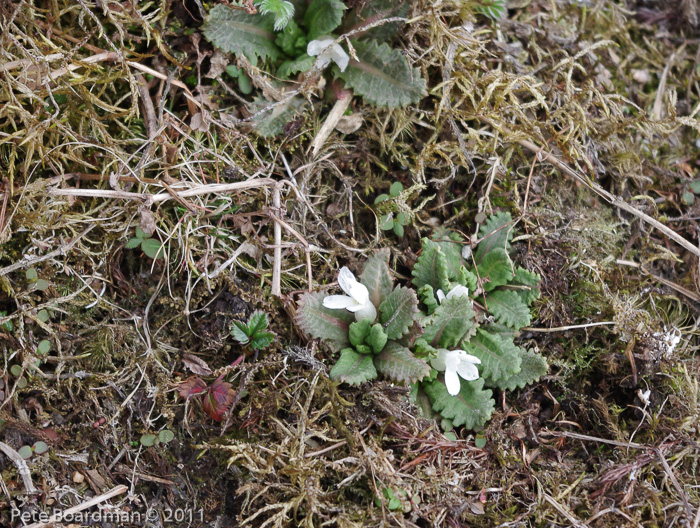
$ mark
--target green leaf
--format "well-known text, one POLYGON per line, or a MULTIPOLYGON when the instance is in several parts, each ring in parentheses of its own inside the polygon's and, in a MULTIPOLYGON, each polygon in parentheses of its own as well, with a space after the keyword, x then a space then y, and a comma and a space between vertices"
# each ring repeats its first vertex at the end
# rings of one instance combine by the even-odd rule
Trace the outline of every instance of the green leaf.
POLYGON ((478 329, 476 335, 464 344, 464 349, 467 353, 478 357, 481 361, 479 368, 481 376, 490 382, 494 382, 508 378, 520 370, 521 359, 518 347, 515 346, 512 341, 503 340, 500 336, 486 332, 482 329, 478 329))
POLYGON ((49 447, 48 446, 45 442, 41 441, 38 441, 33 444, 32 448, 33 452, 40 455, 48 451, 49 447))
POLYGON ((521 360, 520 371, 517 373, 507 378, 496 382, 495 386, 502 390, 514 390, 517 388, 522 388, 538 380, 547 373, 548 366, 546 360, 540 355, 525 349, 519 348, 521 360))
POLYGON ((480 326, 480 328, 489 333, 497 335, 504 340, 512 340, 518 335, 517 331, 503 324, 495 323, 491 323, 480 326))
POLYGON ((267 332, 263 332, 261 333, 257 333, 251 340, 250 344, 251 348, 256 350, 265 348, 271 344, 274 340, 274 334, 267 332))
POLYGON ((272 15, 274 18, 274 31, 281 31, 290 23, 295 11, 294 6, 291 2, 284 0, 258 0, 253 4, 258 8, 261 15, 272 15))
MULTIPOLYGON (((357 8, 345 17, 343 24, 343 33, 353 30, 360 29, 378 21, 396 17, 406 17, 410 10, 410 2, 406 2, 401 0, 373 0, 369 2, 360 3, 357 8)), ((403 24, 403 22, 399 21, 398 22, 386 23, 368 30, 363 33, 363 37, 384 41, 388 40, 397 33, 403 24)))
POLYGON ((141 243, 141 248, 144 254, 153 259, 160 258, 164 258, 164 253, 163 246, 159 240, 151 238, 146 238, 141 243))
POLYGON ((467 296, 445 298, 436 309, 433 315, 422 322, 425 329, 423 339, 433 347, 452 349, 467 336, 473 332, 476 326, 474 320, 476 314, 472 308, 471 301, 467 296))
POLYGON ((436 297, 432 286, 426 283, 417 290, 418 297, 420 300, 426 307, 428 315, 433 314, 438 305, 438 302, 436 297))
POLYGON ((391 341, 385 346, 383 351, 375 357, 374 363, 378 372, 397 382, 414 383, 421 380, 430 374, 430 366, 422 359, 417 358, 409 349, 395 342, 391 341))
POLYGON ((27 280, 31 282, 33 282, 37 280, 38 276, 36 269, 32 268, 30 268, 26 270, 25 275, 27 280))
POLYGON ((433 233, 432 240, 438 244, 445 256, 448 272, 448 278, 452 281, 460 282, 461 274, 460 270, 463 266, 464 261, 461 256, 462 244, 457 244, 456 241, 462 241, 462 238, 459 234, 441 229, 433 233))
POLYGON ((285 125, 291 121, 300 113, 306 102, 302 97, 294 97, 280 104, 274 104, 264 98, 256 97, 250 109, 254 114, 263 109, 267 109, 255 117, 253 120, 255 132, 262 137, 272 137, 281 134, 284 130, 285 125), (270 108, 271 104, 275 105, 270 108))
POLYGON ((440 413, 442 417, 451 420, 454 426, 464 425, 467 429, 474 429, 483 426, 493 413, 495 406, 491 390, 483 390, 484 380, 480 379, 471 382, 461 381, 460 394, 451 397, 440 375, 437 380, 421 384, 424 390, 430 399, 434 410, 440 413))
POLYGON ((417 289, 427 284, 431 286, 434 290, 441 289, 446 293, 449 289, 448 270, 446 258, 439 245, 425 237, 422 242, 422 251, 414 266, 412 273, 413 277, 413 284, 417 289))
POLYGON ((515 291, 503 290, 498 290, 490 293, 487 297, 488 312, 495 317, 496 322, 504 324, 512 328, 518 329, 530 324, 530 314, 528 306, 522 301, 519 294, 515 291))
POLYGON ((376 106, 394 108, 416 103, 427 95, 425 82, 417 68, 411 68, 403 54, 399 50, 393 49, 387 44, 381 44, 371 41, 352 41, 359 62, 352 58, 346 71, 338 74, 344 80, 347 87, 354 89, 355 93, 362 96, 368 102, 376 106))
POLYGON ((252 334, 246 323, 239 321, 233 321, 230 329, 231 333, 235 340, 244 345, 248 343, 252 334))
POLYGON ((364 344, 360 344, 360 345, 355 346, 355 351, 361 354, 363 354, 368 355, 373 353, 372 348, 368 345, 364 344))
POLYGON ((374 204, 376 204, 380 203, 389 199, 389 195, 387 194, 381 194, 377 196, 374 201, 374 204))
POLYGON ((403 237, 404 233, 404 228, 398 221, 398 220, 394 222, 393 229, 394 233, 399 237, 403 237))
POLYGON ((494 21, 504 18, 507 13, 506 0, 480 0, 480 4, 475 7, 475 11, 494 21))
POLYGON ((482 259, 480 264, 477 267, 478 275, 483 282, 483 287, 485 291, 490 291, 499 286, 507 284, 513 277, 513 275, 510 261, 505 251, 501 249, 494 249, 482 259))
POLYGON ((371 321, 368 319, 364 319, 358 322, 351 323, 349 327, 349 340, 352 345, 356 347, 365 343, 366 338, 369 336, 371 329, 371 321))
POLYGON ((48 281, 44 279, 38 279, 35 283, 35 288, 40 291, 44 291, 49 288, 50 285, 48 281))
POLYGON ((141 445, 145 447, 149 447, 154 445, 156 441, 156 436, 152 434, 145 434, 141 436, 140 441, 141 445))
POLYGON ((297 312, 296 322, 301 329, 315 338, 330 341, 334 347, 339 348, 349 344, 348 334, 350 323, 355 320, 354 314, 344 310, 336 310, 325 308, 322 304, 326 294, 322 292, 305 293, 301 298, 297 312))
POLYGON ((37 347, 37 353, 44 355, 48 353, 50 351, 51 347, 51 343, 49 340, 43 339, 45 340, 40 341, 37 347))
POLYGON ((402 286, 397 286, 386 298, 382 303, 379 308, 381 316, 381 322, 389 339, 397 339, 406 334, 413 323, 418 313, 418 300, 413 290, 402 286))
POLYGON ((251 315, 248 321, 249 334, 251 337, 256 334, 268 328, 268 319, 266 313, 260 310, 255 310, 251 315))
POLYGON ((392 197, 396 197, 400 195, 402 191, 403 192, 404 188, 401 182, 395 182, 391 184, 390 188, 389 193, 392 197))
POLYGON ((456 282, 465 286, 470 290, 470 294, 477 290, 478 282, 478 277, 464 266, 459 267, 459 273, 456 282))
POLYGON ((141 243, 143 239, 136 237, 129 239, 125 246, 125 249, 134 249, 138 247, 141 243))
POLYGON ((22 367, 19 365, 12 365, 10 369, 10 373, 15 377, 19 377, 21 375, 22 371, 22 367))
POLYGON ((688 184, 688 186, 693 193, 696 194, 700 194, 700 179, 696 179, 688 184))
POLYGON ((27 460, 27 459, 31 458, 33 452, 31 447, 27 445, 25 445, 20 448, 17 452, 23 459, 27 460))
POLYGON ((162 443, 168 443, 172 441, 174 439, 175 435, 171 430, 161 430, 158 435, 159 439, 162 443))
POLYGON ((495 215, 490 216, 480 228, 480 236, 481 240, 478 245, 474 254, 475 260, 478 266, 485 256, 495 249, 499 249, 507 252, 511 249, 509 241, 512 239, 512 230, 509 224, 512 220, 510 213, 506 212, 500 212, 495 215))
POLYGON ((302 30, 292 18, 280 34, 277 35, 275 42, 282 50, 286 54, 292 57, 295 57, 306 51, 306 36, 303 30, 302 30))
POLYGON ((537 273, 531 272, 521 267, 516 268, 514 276, 512 280, 509 284, 521 286, 528 288, 515 290, 519 295, 524 303, 529 306, 532 302, 540 297, 539 285, 541 278, 537 273))
POLYGON ((240 92, 246 95, 251 94, 253 89, 252 82, 250 78, 247 74, 243 73, 238 77, 237 84, 240 92))
POLYGON ((275 17, 271 15, 249 15, 245 11, 233 9, 220 4, 213 7, 206 18, 203 30, 205 37, 217 47, 226 52, 245 56, 253 63, 257 62, 257 58, 275 60, 280 56, 280 51, 274 43, 275 37, 273 30, 275 23, 275 17))
POLYGON ((388 214, 382 216, 380 220, 380 229, 381 229, 385 231, 392 230, 394 226, 394 224, 393 213, 386 213, 388 214))
POLYGON ((367 287, 370 297, 370 301, 376 306, 380 306, 386 297, 391 293, 393 285, 393 279, 389 267, 390 249, 384 248, 375 252, 365 263, 363 271, 359 277, 362 284, 367 287))
POLYGON ((50 316, 49 310, 43 309, 37 313, 37 319, 41 322, 45 322, 49 320, 50 316))
POLYGON ((316 57, 312 57, 305 53, 294 59, 285 61, 277 68, 277 76, 284 79, 287 79, 298 73, 304 73, 310 70, 314 63, 316 57))
POLYGON ((371 347, 374 354, 379 354, 384 348, 388 341, 388 337, 381 325, 382 324, 376 323, 371 329, 366 341, 371 347))
POLYGON ((341 356, 330 372, 330 378, 335 381, 339 381, 347 383, 351 385, 358 385, 362 383, 377 378, 377 373, 373 361, 373 356, 359 354, 352 349, 346 348, 341 351, 341 356))
POLYGON ((308 41, 314 40, 319 37, 328 35, 340 25, 343 17, 343 13, 346 8, 343 2, 336 0, 313 0, 307 9, 304 18, 304 24, 308 31, 308 41))
POLYGON ((695 200, 695 196, 692 192, 688 191, 686 191, 682 193, 681 200, 685 205, 691 205, 693 204, 695 200))

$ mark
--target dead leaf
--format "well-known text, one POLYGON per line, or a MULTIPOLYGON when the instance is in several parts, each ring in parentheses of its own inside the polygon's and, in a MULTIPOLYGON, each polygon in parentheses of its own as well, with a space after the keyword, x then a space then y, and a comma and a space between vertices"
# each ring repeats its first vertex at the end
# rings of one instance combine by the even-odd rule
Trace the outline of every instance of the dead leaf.
POLYGON ((469 507, 472 513, 476 515, 483 515, 485 512, 483 505, 481 502, 473 502, 469 504, 469 507))
POLYGON ((208 376, 212 374, 212 371, 205 361, 198 357, 191 354, 184 354, 182 360, 186 368, 187 368, 195 374, 203 376, 208 376))
POLYGON ((146 234, 150 236, 154 233, 156 229, 156 225, 154 216, 150 209, 143 207, 139 209, 140 217, 140 229, 146 234))
POLYGON ((190 127, 192 131, 198 131, 206 133, 209 129, 209 126, 205 116, 205 112, 197 112, 191 117, 190 127))
POLYGON ((207 390, 207 384, 198 376, 193 376, 184 381, 179 383, 177 388, 179 396, 185 400, 203 393, 207 390))
POLYGON ((352 115, 342 116, 338 121, 334 128, 343 134, 350 134, 356 132, 362 125, 364 120, 361 114, 353 114, 352 115))
POLYGON ((208 73, 204 76, 207 78, 215 79, 219 77, 226 69, 229 64, 229 59, 228 55, 219 50, 215 50, 214 54, 210 59, 210 67, 208 73))

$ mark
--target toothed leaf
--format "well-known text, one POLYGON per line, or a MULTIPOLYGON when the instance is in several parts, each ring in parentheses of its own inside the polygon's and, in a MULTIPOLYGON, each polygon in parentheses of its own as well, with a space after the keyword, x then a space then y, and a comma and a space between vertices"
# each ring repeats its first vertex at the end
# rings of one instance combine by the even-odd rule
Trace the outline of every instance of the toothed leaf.
POLYGON ((380 306, 381 322, 389 339, 397 339, 406 334, 413 323, 418 313, 418 300, 414 291, 405 287, 397 286, 386 298, 380 306))
POLYGON ((363 344, 365 340, 369 335, 371 328, 371 323, 369 319, 364 319, 358 322, 351 323, 349 327, 349 340, 352 345, 356 347, 363 344))
POLYGON ((344 382, 353 385, 358 385, 362 383, 377 378, 377 371, 373 362, 373 356, 360 354, 351 349, 347 348, 341 351, 341 355, 337 362, 329 373, 331 380, 344 382))
POLYGON ((352 41, 359 61, 351 59, 348 67, 345 72, 340 72, 339 76, 345 81, 347 87, 354 89, 355 93, 362 96, 366 101, 376 106, 394 108, 416 103, 426 96, 426 83, 417 68, 411 68, 403 54, 399 50, 391 48, 387 43, 380 44, 375 41, 352 41))
POLYGON ((474 318, 475 314, 472 308, 470 299, 466 296, 445 298, 436 309, 433 315, 423 321, 424 329, 423 339, 433 347, 451 349, 474 330, 475 326, 474 318))
POLYGON ((441 375, 435 381, 423 383, 422 387, 430 399, 433 410, 437 411, 442 417, 452 421, 452 425, 457 426, 463 425, 468 429, 480 428, 492 416, 495 406, 491 390, 483 390, 484 380, 480 379, 470 382, 460 380, 460 393, 452 397, 448 392, 441 375))
POLYGON ((334 31, 341 23, 346 6, 340 0, 313 0, 309 6, 304 16, 304 24, 308 30, 308 40, 314 40, 319 37, 328 35, 334 31))
POLYGON ((355 320, 355 315, 347 311, 327 308, 322 304, 326 294, 322 292, 315 292, 302 295, 297 312, 296 321, 300 328, 313 337, 329 341, 332 346, 337 349, 349 344, 348 334, 350 323, 355 320))
POLYGON ((462 245, 455 242, 461 241, 462 237, 456 233, 443 230, 439 230, 432 236, 432 240, 438 244, 445 255, 449 280, 458 282, 461 276, 460 269, 465 261, 462 259, 461 252, 462 245))
POLYGON ((516 290, 523 302, 529 306, 532 302, 540 297, 539 285, 541 278, 537 273, 531 272, 521 267, 515 269, 515 274, 510 284, 524 286, 530 289, 522 289, 516 290))
POLYGON ((523 388, 528 385, 539 380, 543 376, 547 373, 548 366, 546 360, 540 355, 525 349, 519 348, 521 359, 520 371, 506 379, 495 382, 495 386, 502 390, 514 390, 517 388, 523 388))
POLYGON ((275 42, 283 52, 289 56, 294 57, 306 52, 307 46, 307 42, 305 33, 292 18, 287 24, 282 32, 277 35, 275 42))
POLYGON ((366 339, 367 344, 371 346, 373 354, 379 354, 384 348, 388 341, 388 337, 381 325, 382 324, 377 323, 372 326, 368 336, 366 339))
POLYGON ((478 366, 481 376, 491 382, 507 379, 513 375, 519 372, 521 360, 519 350, 511 341, 503 340, 500 336, 486 332, 481 329, 478 329, 475 336, 470 339, 469 342, 464 344, 464 350, 469 354, 476 356, 482 361, 478 366))
POLYGON ((483 287, 486 292, 490 291, 499 286, 507 284, 513 277, 511 264, 505 251, 503 250, 495 249, 485 256, 477 267, 478 275, 483 282, 483 287))
POLYGON ((294 6, 291 2, 284 0, 258 0, 254 5, 258 8, 261 15, 266 15, 271 14, 274 18, 274 31, 280 31, 285 28, 290 21, 294 14, 294 6))
POLYGON ((490 216, 480 228, 480 236, 481 240, 478 245, 474 255, 477 266, 481 263, 482 259, 494 249, 498 249, 506 251, 510 250, 510 241, 512 237, 512 231, 511 226, 507 225, 513 220, 509 212, 500 212, 495 215, 490 216))
POLYGON ((426 307, 428 315, 433 314, 437 307, 438 303, 433 289, 431 285, 425 284, 418 289, 417 293, 419 298, 423 303, 426 307))
POLYGON ((505 17, 507 13, 507 9, 506 0, 480 0, 480 3, 475 6, 475 11, 483 15, 492 20, 496 21, 505 17))
POLYGON ((284 61, 277 70, 277 76, 281 78, 287 79, 298 73, 304 73, 310 70, 314 63, 316 57, 312 57, 305 53, 292 60, 284 61))
POLYGON ((370 297, 370 301, 376 306, 380 306, 385 299, 392 291, 393 281, 389 266, 390 251, 387 247, 376 252, 368 259, 360 276, 360 282, 367 287, 370 297))
POLYGON ((213 7, 206 18, 204 26, 204 35, 215 46, 227 52, 245 56, 252 62, 257 62, 257 58, 275 60, 280 56, 280 49, 274 44, 275 37, 274 30, 275 18, 271 15, 249 15, 245 11, 233 9, 220 4, 213 7))
POLYGON ((488 309, 489 313, 495 317, 496 322, 501 323, 515 329, 519 329, 530 324, 530 314, 528 306, 523 302, 517 292, 508 290, 499 290, 490 293, 487 297, 488 309))
MULTIPOLYGON (((410 10, 410 2, 406 2, 401 0, 373 0, 370 2, 360 3, 358 8, 352 11, 346 17, 343 24, 344 32, 357 29, 360 29, 378 21, 396 17, 406 17, 410 10)), ((383 41, 389 40, 399 30, 403 23, 399 21, 380 25, 365 32, 362 36, 383 41)))
POLYGON ((384 348, 382 352, 375 357, 374 363, 378 372, 397 382, 413 383, 422 379, 429 375, 431 369, 426 361, 418 358, 407 348, 395 342, 389 342, 384 348))
POLYGON ((439 245, 425 237, 422 242, 422 252, 415 264, 412 272, 413 278, 413 284, 417 289, 427 284, 431 286, 434 290, 442 289, 445 294, 449 289, 448 269, 446 258, 439 245))

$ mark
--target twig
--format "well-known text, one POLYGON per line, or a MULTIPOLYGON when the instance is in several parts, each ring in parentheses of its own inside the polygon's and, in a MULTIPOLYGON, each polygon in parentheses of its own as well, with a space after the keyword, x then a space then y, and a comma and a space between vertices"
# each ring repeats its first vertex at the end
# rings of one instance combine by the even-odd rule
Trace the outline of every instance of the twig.
POLYGON ((352 92, 343 94, 343 96, 339 97, 335 104, 327 116, 326 119, 311 144, 312 152, 312 156, 316 157, 332 131, 338 123, 340 119, 344 114, 350 104, 352 97, 352 92))
POLYGON ((21 455, 6 443, 0 442, 0 449, 17 467, 18 472, 23 482, 25 488, 28 494, 32 494, 37 492, 37 490, 34 486, 31 477, 31 473, 24 459, 21 455))
MULTIPOLYGON (((274 255, 271 294, 277 297, 281 297, 281 260, 282 256, 281 239, 281 230, 282 228, 279 219, 275 219, 274 224, 274 255)), ((281 209, 281 185, 275 185, 273 189, 273 208, 277 211, 281 209)))
POLYGON ((68 518, 76 513, 92 507, 116 496, 125 493, 128 488, 124 485, 120 485, 105 493, 96 497, 90 499, 76 506, 70 508, 58 514, 52 515, 47 522, 34 523, 24 528, 43 528, 53 526, 57 519, 68 518))
POLYGON ((58 256, 65 255, 77 244, 79 240, 92 230, 96 224, 91 224, 70 242, 63 246, 40 257, 28 258, 26 257, 9 266, 0 269, 0 278, 17 269, 28 267, 33 265, 53 258, 58 256))
POLYGON ((599 326, 608 325, 612 325, 617 324, 613 321, 608 321, 604 322, 600 322, 577 325, 564 326, 560 327, 546 328, 524 327, 519 330, 524 331, 546 333, 551 333, 576 329, 599 326))
POLYGON ((571 523, 571 525, 577 528, 586 528, 586 525, 579 520, 562 506, 552 497, 549 494, 545 493, 543 495, 546 501, 550 503, 555 509, 571 523))
POLYGON ((624 442, 585 435, 583 434, 568 432, 561 432, 547 431, 540 434, 558 437, 562 437, 575 439, 585 441, 589 441, 608 444, 626 448, 641 449, 651 449, 651 447, 636 443, 630 442, 624 442))
POLYGON ((681 486, 671 468, 659 448, 655 448, 654 451, 674 486, 682 499, 687 516, 687 523, 689 527, 692 516, 692 510, 688 501, 687 495, 681 486))
POLYGON ((644 275, 648 275, 657 281, 673 289, 692 300, 696 302, 700 302, 700 295, 697 294, 677 284, 662 277, 653 274, 644 268, 644 266, 632 261, 617 259, 616 262, 619 265, 623 265, 633 267, 639 269, 644 275))

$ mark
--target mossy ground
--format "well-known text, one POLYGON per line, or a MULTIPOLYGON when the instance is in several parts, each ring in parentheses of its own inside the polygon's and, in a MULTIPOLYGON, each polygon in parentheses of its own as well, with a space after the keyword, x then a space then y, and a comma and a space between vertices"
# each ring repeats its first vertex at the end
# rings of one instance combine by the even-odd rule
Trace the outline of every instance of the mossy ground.
POLYGON ((697 245, 700 201, 682 200, 698 172, 699 43, 696 2, 510 2, 507 18, 496 24, 474 13, 477 3, 416 2, 397 42, 428 81, 429 95, 415 107, 390 111, 373 109, 356 97, 350 109, 365 120, 357 133, 333 133, 315 159, 307 150, 330 109, 317 82, 303 88, 313 105, 277 138, 262 140, 246 128, 244 107, 228 77, 210 78, 212 48, 199 34, 203 5, 187 0, 139 3, 54 1, 27 3, 0 2, 0 163, 2 167, 0 226, 2 387, 0 441, 16 449, 42 439, 51 449, 28 460, 37 493, 27 501, 17 466, 1 454, 0 524, 11 526, 11 507, 32 511, 75 505, 122 484, 129 490, 109 501, 123 509, 158 512, 152 525, 195 526, 699 526, 700 414, 697 257, 639 219, 611 205, 523 146, 529 141, 697 245), (519 218, 515 259, 544 278, 532 325, 520 338, 548 358, 550 374, 529 388, 502 396, 479 449, 470 430, 451 441, 406 401, 407 388, 377 382, 358 390, 332 384, 327 377, 333 354, 299 334, 292 321, 299 292, 327 285, 342 264, 354 268, 374 248, 389 247, 399 280, 407 280, 422 238, 439 224, 473 234, 476 213, 501 209, 519 218), (234 385, 234 410, 221 423, 210 420, 198 401, 182 402, 177 384, 189 376, 183 355, 197 356, 234 385), (268 312, 277 339, 271 347, 232 366, 246 351, 229 336, 230 321, 246 319, 255 308, 268 312), (415 192, 401 195, 414 216, 403 237, 379 230, 373 200, 396 180, 415 192), (274 185, 153 201, 118 194, 88 195, 90 189, 155 195, 208 184, 253 181, 262 177, 295 182, 281 187, 282 207, 273 207, 274 185), (139 226, 165 244, 166 256, 155 260, 125 245, 139 226), (295 230, 283 230, 281 298, 271 296, 276 218, 295 230), (141 434, 173 430, 173 442, 146 448, 139 446, 141 434), (165 520, 165 511, 176 507, 200 511, 191 522, 165 520), (374 502, 390 487, 403 506, 394 512, 374 502), (48 356, 37 355, 37 344, 45 338, 53 344, 48 356), (30 267, 49 285, 45 290, 26 276, 30 267))

